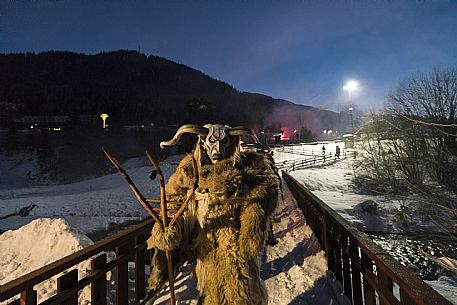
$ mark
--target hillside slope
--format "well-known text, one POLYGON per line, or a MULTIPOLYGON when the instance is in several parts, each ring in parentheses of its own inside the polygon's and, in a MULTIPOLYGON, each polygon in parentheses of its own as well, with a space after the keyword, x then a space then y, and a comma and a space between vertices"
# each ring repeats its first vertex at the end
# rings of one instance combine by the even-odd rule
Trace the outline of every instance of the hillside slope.
POLYGON ((131 124, 147 124, 153 122, 159 124, 171 124, 216 122, 233 125, 246 125, 255 129, 286 127, 293 129, 307 128, 316 133, 324 129, 337 129, 338 115, 333 112, 296 104, 260 94, 241 92, 226 83, 212 78, 199 71, 157 56, 149 56, 133 51, 119 51, 89 55, 67 52, 50 51, 37 54, 32 53, 18 54, 0 54, 0 102, 25 104, 23 114, 40 115, 68 115, 109 113, 112 126, 131 124))

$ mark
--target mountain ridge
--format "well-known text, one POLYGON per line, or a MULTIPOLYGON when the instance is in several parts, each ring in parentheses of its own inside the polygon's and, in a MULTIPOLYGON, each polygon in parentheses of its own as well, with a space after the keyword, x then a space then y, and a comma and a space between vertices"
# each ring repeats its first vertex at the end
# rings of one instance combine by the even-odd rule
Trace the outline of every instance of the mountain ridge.
POLYGON ((31 53, 0 54, 0 101, 25 104, 25 114, 44 115, 65 115, 109 113, 111 124, 115 125, 156 123, 161 124, 205 123, 214 122, 230 125, 245 125, 258 130, 267 128, 274 129, 285 127, 292 129, 306 128, 316 133, 324 129, 337 129, 338 114, 328 110, 323 110, 309 106, 295 104, 287 100, 274 98, 261 93, 242 92, 225 82, 214 78, 194 68, 154 55, 146 55, 135 51, 120 50, 90 55, 66 51, 48 51, 35 54, 31 53))

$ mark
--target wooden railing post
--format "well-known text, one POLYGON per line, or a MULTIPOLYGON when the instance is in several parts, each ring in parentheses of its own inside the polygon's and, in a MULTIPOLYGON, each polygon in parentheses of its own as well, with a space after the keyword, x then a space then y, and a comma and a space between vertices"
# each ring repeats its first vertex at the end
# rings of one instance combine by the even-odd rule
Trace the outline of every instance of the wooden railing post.
MULTIPOLYGON (((393 294, 393 283, 391 279, 379 268, 377 268, 377 276, 379 285, 381 290, 385 293, 393 294)), ((381 297, 380 300, 380 305, 390 305, 390 303, 389 302, 385 302, 381 297)))
POLYGON ((358 244, 356 240, 352 238, 349 238, 349 251, 351 254, 351 263, 352 275, 351 279, 352 279, 353 300, 352 304, 362 304, 362 296, 361 275, 361 271, 358 266, 361 265, 361 260, 360 260, 358 244))
POLYGON ((343 234, 340 239, 340 240, 342 247, 343 272, 344 283, 343 288, 344 286, 344 292, 351 300, 352 296, 352 292, 351 273, 351 266, 349 256, 349 249, 348 236, 345 234, 343 234))
MULTIPOLYGON (((117 266, 116 279, 116 305, 128 305, 128 262, 126 261, 117 266)), ((116 257, 119 258, 124 255, 128 254, 128 248, 126 244, 122 244, 121 246, 116 247, 116 257)))
POLYGON ((335 275, 337 280, 341 283, 343 283, 343 275, 342 262, 341 249, 338 238, 340 238, 334 235, 339 233, 340 232, 335 232, 333 236, 332 240, 333 246, 335 250, 334 252, 335 262, 335 275))
MULTIPOLYGON (((63 275, 57 279, 57 293, 62 292, 66 290, 70 290, 76 287, 78 283, 78 269, 74 269, 63 275)), ((75 291, 71 293, 71 295, 65 302, 65 304, 60 304, 63 305, 78 305, 78 292, 76 289, 75 291)))
MULTIPOLYGON (((107 294, 106 275, 103 276, 97 279, 91 284, 91 305, 107 305, 107 294)), ((107 259, 106 258, 106 254, 103 254, 91 260, 91 274, 105 267, 107 259)))
POLYGON ((400 286, 400 303, 403 305, 415 305, 416 303, 405 293, 404 288, 403 290, 400 286))
MULTIPOLYGON (((140 302, 145 296, 145 254, 146 256, 145 250, 141 250, 135 254, 135 296, 136 302, 140 303, 140 302)), ((144 235, 140 235, 135 237, 135 246, 140 246, 144 244, 145 240, 144 235)))
POLYGON ((26 290, 20 293, 20 305, 36 305, 37 303, 37 291, 32 289, 34 288, 32 287, 31 287, 26 290))
MULTIPOLYGON (((368 281, 365 274, 363 282, 364 295, 365 305, 376 305, 375 295, 375 291, 374 289, 368 281)), ((363 270, 364 274, 370 273, 373 274, 373 263, 371 259, 362 251, 361 255, 361 259, 362 269, 363 270)))
POLYGON ((332 225, 330 222, 330 218, 326 216, 328 215, 324 212, 324 225, 325 223, 324 230, 324 246, 327 258, 328 264, 328 269, 333 271, 334 272, 335 272, 334 253, 333 245, 331 239, 331 231, 332 225))

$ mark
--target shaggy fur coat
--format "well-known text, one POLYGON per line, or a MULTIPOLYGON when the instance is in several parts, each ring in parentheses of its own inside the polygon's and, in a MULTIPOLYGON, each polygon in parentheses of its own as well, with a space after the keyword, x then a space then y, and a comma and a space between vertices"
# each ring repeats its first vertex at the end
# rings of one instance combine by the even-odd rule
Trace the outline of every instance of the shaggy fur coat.
MULTIPOLYGON (((147 242, 149 248, 154 248, 155 252, 151 264, 151 272, 149 283, 151 289, 159 289, 168 278, 164 250, 172 250, 174 266, 181 265, 184 261, 195 262, 195 275, 200 296, 199 304, 210 305, 238 305, 267 304, 267 290, 259 276, 260 255, 263 250, 268 227, 268 220, 275 209, 278 197, 279 178, 270 159, 265 155, 252 152, 246 152, 221 161, 216 164, 198 165, 199 184, 194 197, 183 215, 172 228, 164 232, 159 226, 155 225, 147 242)), ((192 163, 192 154, 181 161, 176 171, 170 178, 166 187, 169 206, 176 202, 183 202, 191 189, 195 175, 192 163)))

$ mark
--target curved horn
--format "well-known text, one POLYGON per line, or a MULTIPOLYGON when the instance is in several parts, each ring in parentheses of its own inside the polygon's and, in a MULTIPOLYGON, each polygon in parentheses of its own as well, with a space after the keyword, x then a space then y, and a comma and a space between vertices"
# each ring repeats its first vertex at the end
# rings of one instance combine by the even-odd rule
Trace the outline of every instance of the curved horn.
POLYGON ((180 139, 183 134, 187 133, 191 133, 196 134, 200 136, 206 136, 208 132, 208 129, 204 127, 198 125, 190 124, 185 124, 180 127, 171 140, 167 141, 161 141, 160 146, 163 150, 165 146, 172 146, 176 144, 180 139))
POLYGON ((255 146, 261 149, 265 150, 269 150, 269 148, 261 144, 254 131, 253 130, 243 126, 239 126, 231 128, 228 129, 228 133, 232 136, 240 136, 244 135, 249 137, 254 142, 255 146))

